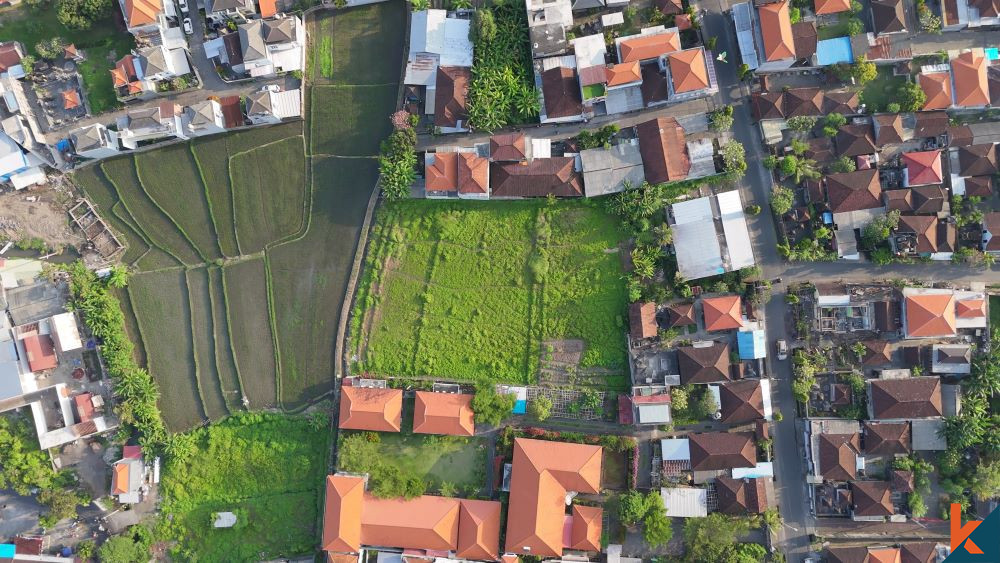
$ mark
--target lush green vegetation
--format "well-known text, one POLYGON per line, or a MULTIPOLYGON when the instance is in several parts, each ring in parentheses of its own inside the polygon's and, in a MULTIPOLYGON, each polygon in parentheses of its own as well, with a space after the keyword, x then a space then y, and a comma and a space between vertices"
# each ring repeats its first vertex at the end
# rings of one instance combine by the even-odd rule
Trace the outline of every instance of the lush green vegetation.
POLYGON ((885 67, 877 70, 877 75, 865 84, 861 94, 861 100, 873 111, 885 111, 889 103, 900 101, 899 92, 907 82, 906 78, 894 76, 891 67, 885 67))
POLYGON ((533 201, 474 203, 403 201, 385 206, 374 230, 366 271, 360 287, 352 330, 354 347, 360 356, 359 368, 377 373, 400 375, 434 374, 438 377, 472 381, 484 378, 496 381, 533 382, 543 339, 581 339, 586 343, 581 366, 624 370, 624 350, 621 338, 625 295, 617 246, 619 235, 615 220, 591 204, 574 202, 549 203, 533 201))
POLYGON ((655 489, 645 494, 631 490, 619 497, 619 517, 622 523, 629 527, 641 523, 643 527, 643 537, 647 544, 653 547, 665 545, 672 539, 673 533, 670 520, 666 517, 664 503, 659 491, 655 489))
POLYGON ((175 558, 217 561, 251 561, 312 553, 315 549, 317 533, 315 527, 321 504, 321 487, 327 471, 327 457, 330 446, 329 420, 319 412, 304 418, 259 413, 235 415, 209 427, 196 430, 182 437, 187 449, 167 460, 160 486, 163 498, 161 526, 163 535, 176 540, 175 558), (228 529, 214 529, 211 524, 213 512, 228 511, 237 513, 237 525, 228 529))
POLYGON ((232 155, 229 162, 235 213, 235 228, 240 249, 245 253, 255 253, 264 249, 267 245, 296 234, 303 228, 306 190, 306 172, 303 139, 299 136, 286 138, 239 153, 232 155), (280 191, 276 186, 285 186, 280 191))
POLYGON ((310 152, 314 155, 347 156, 370 156, 378 153, 380 141, 391 133, 390 115, 395 104, 398 92, 397 84, 338 86, 319 85, 310 88, 310 152))
POLYGON ((534 85, 526 12, 519 3, 509 2, 478 10, 473 25, 474 49, 473 78, 469 86, 467 101, 470 123, 478 129, 492 131, 511 124, 528 122, 538 114, 539 108, 538 94, 534 85))
MULTIPOLYGON (((333 11, 325 10, 313 14, 307 21, 308 37, 323 38, 316 42, 310 41, 310 52, 307 58, 312 71, 310 75, 316 84, 369 85, 393 84, 393 98, 395 98, 395 84, 400 80, 400 66, 395 54, 402 53, 402 45, 406 35, 406 4, 391 2, 333 11)), ((335 122, 323 121, 324 126, 334 126, 335 122)), ((346 117, 347 112, 341 107, 339 114, 346 117)), ((321 109, 314 106, 309 108, 311 112, 321 109)))
POLYGON ((385 197, 389 200, 400 200, 410 196, 410 189, 416 178, 416 172, 417 158, 415 150, 416 144, 416 133, 412 128, 406 127, 395 131, 382 143, 378 160, 381 185, 385 197))
MULTIPOLYGON (((154 533, 147 527, 143 525, 135 525, 130 527, 122 534, 108 539, 97 551, 98 558, 103 563, 134 563, 148 560, 150 556, 150 550, 154 541, 154 533)), ((83 557, 83 551, 78 548, 78 556, 83 557)))

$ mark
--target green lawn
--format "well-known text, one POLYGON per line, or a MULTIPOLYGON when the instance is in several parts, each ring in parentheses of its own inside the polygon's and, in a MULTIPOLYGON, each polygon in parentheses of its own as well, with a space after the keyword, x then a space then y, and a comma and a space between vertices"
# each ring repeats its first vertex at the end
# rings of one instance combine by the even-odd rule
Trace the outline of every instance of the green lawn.
POLYGON ((885 111, 888 104, 894 101, 897 91, 906 81, 905 77, 893 76, 891 67, 887 67, 883 66, 878 68, 878 75, 876 79, 866 84, 861 93, 861 99, 863 103, 867 104, 871 111, 885 111))
POLYGON ((328 423, 322 415, 312 418, 257 413, 234 416, 214 425, 189 433, 196 449, 190 459, 175 461, 168 459, 161 482, 163 524, 169 537, 178 541, 172 559, 199 561, 254 561, 300 555, 312 555, 316 549, 318 535, 316 525, 322 500, 321 489, 326 472, 329 443, 328 423), (236 526, 229 529, 214 529, 211 524, 213 512, 234 511, 238 519, 236 526))
MULTIPOLYGON (((120 106, 115 96, 109 71, 114 65, 114 61, 128 53, 134 45, 133 37, 126 31, 116 29, 114 15, 110 13, 96 22, 88 30, 76 30, 67 28, 58 22, 54 4, 42 9, 34 10, 25 5, 0 10, 0 36, 5 40, 16 40, 21 42, 29 53, 37 55, 34 48, 38 42, 55 37, 61 37, 84 52, 88 59, 79 65, 79 69, 83 78, 92 112, 97 114, 120 106), (113 59, 109 59, 113 51, 113 59)), ((117 2, 112 2, 111 10, 119 10, 117 2)))

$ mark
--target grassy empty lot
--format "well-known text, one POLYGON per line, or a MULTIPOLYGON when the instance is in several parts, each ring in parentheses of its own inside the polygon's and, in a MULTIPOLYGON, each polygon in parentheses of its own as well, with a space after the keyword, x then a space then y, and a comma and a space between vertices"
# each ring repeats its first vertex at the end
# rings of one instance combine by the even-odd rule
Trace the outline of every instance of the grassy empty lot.
POLYGON ((330 443, 327 421, 321 416, 313 418, 257 413, 232 416, 213 426, 196 430, 191 434, 197 449, 192 457, 180 463, 167 463, 161 480, 162 511, 168 535, 179 542, 177 559, 208 561, 253 561, 314 554, 319 533, 316 529, 330 443), (211 525, 213 512, 232 511, 237 515, 237 525, 228 529, 214 529, 211 525))
POLYGON ((403 4, 388 2, 343 10, 322 12, 308 21, 308 32, 310 37, 323 39, 311 42, 312 48, 309 57, 313 80, 318 83, 349 84, 389 84, 399 82, 401 68, 391 56, 397 53, 401 53, 405 36, 406 11, 403 4))
POLYGON ((361 359, 359 368, 381 374, 427 375, 458 380, 486 379, 522 383, 535 382, 542 339, 581 339, 586 344, 581 366, 624 370, 625 355, 621 314, 626 298, 616 249, 619 237, 615 221, 597 207, 570 201, 549 207, 545 202, 458 202, 404 201, 384 207, 375 230, 365 275, 358 296, 352 341, 361 359))
POLYGON ((906 81, 905 77, 893 76, 891 67, 879 67, 877 78, 866 84, 861 93, 861 100, 874 111, 885 111, 888 104, 895 100, 897 91, 906 81))
POLYGON ((311 89, 311 141, 310 150, 313 155, 364 156, 377 154, 380 142, 391 132, 390 114, 395 103, 398 89, 396 84, 376 86, 316 86, 311 89))

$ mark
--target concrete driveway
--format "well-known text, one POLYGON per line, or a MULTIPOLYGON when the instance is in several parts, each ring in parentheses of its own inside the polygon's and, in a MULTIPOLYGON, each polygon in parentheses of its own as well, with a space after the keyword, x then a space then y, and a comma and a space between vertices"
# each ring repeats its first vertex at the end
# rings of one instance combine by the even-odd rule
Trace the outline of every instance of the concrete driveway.
POLYGON ((20 534, 40 531, 38 524, 39 517, 44 507, 37 502, 34 497, 23 497, 11 490, 2 490, 0 494, 0 540, 7 541, 20 534))

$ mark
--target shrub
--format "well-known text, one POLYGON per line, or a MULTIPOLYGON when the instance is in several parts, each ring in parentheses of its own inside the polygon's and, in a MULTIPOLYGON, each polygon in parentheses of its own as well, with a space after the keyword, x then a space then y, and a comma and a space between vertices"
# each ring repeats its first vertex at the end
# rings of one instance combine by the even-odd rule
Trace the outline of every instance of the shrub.
POLYGON ((527 408, 528 415, 533 419, 540 422, 549 418, 551 414, 552 402, 548 397, 540 396, 529 401, 527 408))
POLYGON ((493 385, 483 383, 476 386, 476 392, 473 398, 472 407, 475 414, 476 422, 497 426, 506 418, 511 415, 516 399, 513 394, 499 394, 493 385))
POLYGON ((794 194, 791 190, 777 185, 772 191, 771 200, 771 205, 775 213, 782 215, 791 210, 794 202, 794 194))
POLYGON ((383 192, 388 200, 398 200, 409 196, 411 186, 416 179, 416 169, 417 161, 415 149, 416 145, 416 132, 410 128, 395 130, 386 141, 382 142, 378 159, 380 175, 380 182, 383 192))

